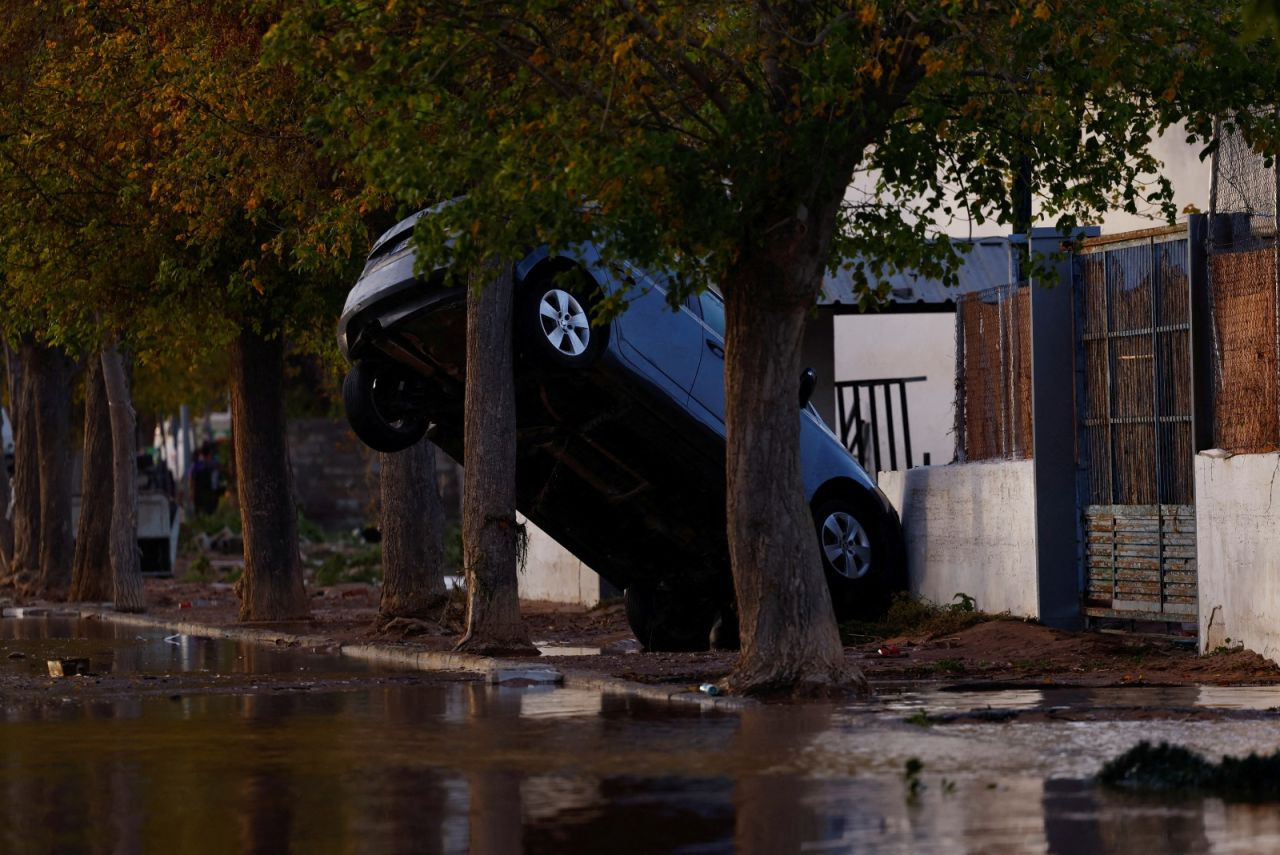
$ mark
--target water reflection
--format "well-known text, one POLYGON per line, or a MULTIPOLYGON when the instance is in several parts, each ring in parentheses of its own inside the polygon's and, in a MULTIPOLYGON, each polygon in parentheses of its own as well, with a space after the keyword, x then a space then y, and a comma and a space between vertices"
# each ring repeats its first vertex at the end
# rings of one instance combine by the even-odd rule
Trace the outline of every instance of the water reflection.
MULTIPOLYGON (((1269 749, 1280 733, 1259 722, 1108 722, 915 727, 879 702, 865 709, 822 705, 751 707, 736 716, 588 692, 456 683, 437 685, 381 685, 349 692, 212 694, 49 703, 13 710, 0 728, 0 851, 11 852, 601 852, 1019 852, 1080 853, 1275 851, 1280 848, 1280 811, 1210 799, 1152 800, 1100 790, 1086 779, 1106 757, 1148 735, 1168 735, 1210 754, 1269 749), (925 763, 916 795, 910 795, 901 770, 910 756, 925 763)), ((245 673, 279 666, 271 650, 231 655, 195 644, 190 663, 220 661, 245 673)), ((928 705, 933 699, 900 698, 891 703, 928 705)), ((1094 702, 1119 701, 1104 692, 1094 702)))
POLYGON ((997 691, 955 690, 946 687, 924 690, 906 687, 880 692, 879 701, 885 710, 906 715, 922 710, 934 713, 964 712, 975 709, 997 709, 1020 710, 1063 708, 1147 708, 1157 710, 1200 708, 1262 711, 1280 708, 1280 686, 1128 686, 1124 687, 1053 687, 1006 689, 997 691))
POLYGON ((12 669, 13 673, 47 674, 46 660, 64 658, 88 658, 91 673, 126 675, 165 675, 177 673, 205 673, 225 675, 360 672, 372 670, 349 658, 306 653, 286 647, 272 647, 190 635, 165 636, 99 620, 49 617, 0 620, 0 669, 12 669))

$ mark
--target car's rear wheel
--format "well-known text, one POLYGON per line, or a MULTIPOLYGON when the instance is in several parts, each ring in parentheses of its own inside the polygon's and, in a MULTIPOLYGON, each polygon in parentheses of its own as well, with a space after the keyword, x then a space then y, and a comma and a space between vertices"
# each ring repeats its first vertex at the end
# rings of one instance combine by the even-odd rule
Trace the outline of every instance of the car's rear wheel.
POLYGON ((376 451, 392 453, 407 449, 423 438, 429 425, 429 419, 424 406, 426 381, 407 368, 389 361, 363 360, 353 364, 343 383, 343 399, 348 421, 358 438, 376 451))
POLYGON ((718 615, 717 609, 708 599, 690 591, 644 583, 634 583, 625 589, 624 603, 627 620, 638 641, 649 651, 706 651, 710 644, 712 627, 718 615))
POLYGON ((554 367, 576 368, 588 365, 595 361, 605 346, 606 328, 591 325, 590 316, 595 300, 597 286, 579 272, 537 278, 526 283, 522 289, 518 307, 519 338, 524 348, 537 362, 554 367))
POLYGON ((846 620, 851 618, 870 619, 880 616, 887 609, 893 592, 901 587, 890 552, 883 519, 866 499, 849 495, 830 498, 815 506, 813 513, 823 565, 837 619, 846 620))

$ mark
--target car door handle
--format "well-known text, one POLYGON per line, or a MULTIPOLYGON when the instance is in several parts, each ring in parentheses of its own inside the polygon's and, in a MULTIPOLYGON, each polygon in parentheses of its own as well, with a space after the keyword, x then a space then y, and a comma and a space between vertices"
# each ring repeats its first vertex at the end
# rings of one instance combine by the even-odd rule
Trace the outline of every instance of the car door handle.
POLYGON ((705 341, 708 349, 714 354, 723 360, 725 354, 723 347, 718 343, 709 339, 705 341))

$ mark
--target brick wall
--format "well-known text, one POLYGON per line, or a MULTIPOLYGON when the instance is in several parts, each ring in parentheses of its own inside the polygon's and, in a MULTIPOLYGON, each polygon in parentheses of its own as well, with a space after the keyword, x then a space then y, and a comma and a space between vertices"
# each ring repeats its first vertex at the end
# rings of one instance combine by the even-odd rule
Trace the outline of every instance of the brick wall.
MULTIPOLYGON (((306 518, 327 529, 338 530, 376 522, 378 511, 378 455, 356 439, 343 420, 297 419, 289 422, 289 444, 296 502, 306 518)), ((438 451, 437 462, 439 486, 444 500, 447 519, 456 520, 459 506, 460 468, 438 451)))

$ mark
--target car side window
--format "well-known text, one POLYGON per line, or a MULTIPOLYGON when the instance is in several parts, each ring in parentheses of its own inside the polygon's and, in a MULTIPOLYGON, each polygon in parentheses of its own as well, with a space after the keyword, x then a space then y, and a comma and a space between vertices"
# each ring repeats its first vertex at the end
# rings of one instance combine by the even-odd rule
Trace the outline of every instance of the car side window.
POLYGON ((709 289, 698 294, 698 298, 704 323, 713 330, 723 339, 725 334, 725 319, 723 302, 719 295, 709 289))

